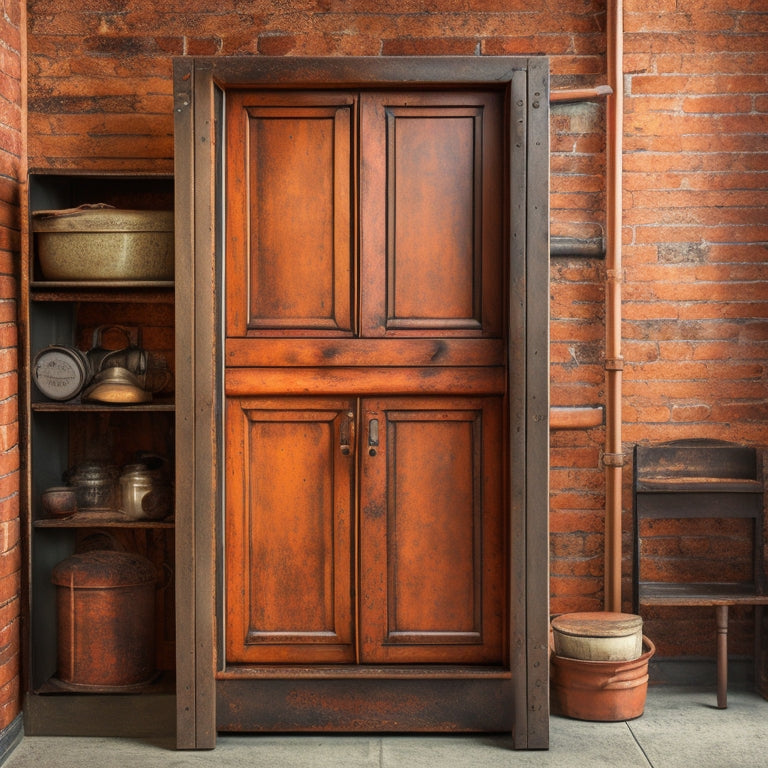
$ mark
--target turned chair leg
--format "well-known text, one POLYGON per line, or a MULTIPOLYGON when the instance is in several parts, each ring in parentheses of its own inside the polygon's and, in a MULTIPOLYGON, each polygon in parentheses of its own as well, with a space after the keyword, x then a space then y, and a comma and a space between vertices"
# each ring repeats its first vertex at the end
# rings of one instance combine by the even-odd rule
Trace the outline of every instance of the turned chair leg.
POLYGON ((727 708, 728 663, 727 639, 728 629, 728 605, 716 605, 716 612, 717 636, 717 707, 723 709, 727 708))

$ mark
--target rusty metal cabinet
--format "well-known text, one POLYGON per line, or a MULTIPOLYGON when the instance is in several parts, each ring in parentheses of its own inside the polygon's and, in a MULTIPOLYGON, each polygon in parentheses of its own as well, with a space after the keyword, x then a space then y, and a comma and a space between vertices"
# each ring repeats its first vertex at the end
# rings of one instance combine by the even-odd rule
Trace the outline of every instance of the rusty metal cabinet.
POLYGON ((105 324, 144 329, 144 345, 161 353, 173 369, 174 351, 174 281, 112 282, 46 280, 41 271, 30 222, 33 211, 71 208, 86 203, 108 203, 117 207, 151 210, 173 209, 173 181, 170 176, 34 171, 29 176, 28 197, 24 202, 23 257, 20 278, 20 355, 23 443, 22 512, 27 558, 23 571, 25 632, 23 662, 25 731, 37 735, 116 735, 158 732, 173 733, 175 651, 174 550, 174 519, 130 521, 118 513, 115 499, 108 503, 111 510, 81 511, 69 519, 53 519, 42 510, 41 495, 47 487, 63 485, 66 471, 84 461, 98 461, 121 467, 141 450, 165 456, 172 466, 174 453, 175 405, 172 390, 154 396, 151 402, 131 406, 83 402, 79 395, 63 402, 45 397, 35 386, 30 365, 38 352, 53 344, 88 350, 96 328, 105 324), (77 550, 115 548, 144 555, 156 566, 158 578, 154 617, 157 679, 141 696, 85 692, 57 680, 57 630, 55 588, 50 579, 53 567, 77 550))

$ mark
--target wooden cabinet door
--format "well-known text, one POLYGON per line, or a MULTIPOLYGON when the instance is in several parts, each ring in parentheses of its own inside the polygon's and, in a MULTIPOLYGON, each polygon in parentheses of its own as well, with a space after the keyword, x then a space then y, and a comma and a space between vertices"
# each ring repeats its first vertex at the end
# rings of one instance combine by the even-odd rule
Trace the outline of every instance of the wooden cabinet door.
POLYGON ((226 332, 228 337, 255 336, 350 335, 354 327, 354 222, 356 97, 340 92, 290 93, 249 91, 230 92, 227 102, 228 133, 227 150, 228 189, 227 212, 226 332))
POLYGON ((499 664, 504 662, 503 397, 505 382, 503 232, 503 92, 470 88, 456 92, 376 91, 233 91, 227 95, 227 175, 225 295, 227 428, 226 465, 226 650, 228 663, 438 663, 499 664), (355 431, 369 440, 375 423, 380 444, 352 445, 355 431))
POLYGON ((503 272, 502 267, 502 101, 498 92, 404 92, 364 93, 361 98, 360 194, 361 204, 361 331, 364 336, 499 337, 502 333, 503 272))
POLYGON ((354 457, 350 447, 355 413, 351 401, 332 399, 286 399, 232 398, 227 402, 226 425, 227 455, 226 480, 226 652, 229 663, 259 662, 353 662, 355 658, 352 593, 355 556, 353 546, 355 502, 353 492, 354 457))
POLYGON ((367 663, 415 663, 499 664, 503 662, 504 576, 504 537, 501 472, 500 398, 396 398, 362 401, 361 512, 360 632, 361 660, 367 663))

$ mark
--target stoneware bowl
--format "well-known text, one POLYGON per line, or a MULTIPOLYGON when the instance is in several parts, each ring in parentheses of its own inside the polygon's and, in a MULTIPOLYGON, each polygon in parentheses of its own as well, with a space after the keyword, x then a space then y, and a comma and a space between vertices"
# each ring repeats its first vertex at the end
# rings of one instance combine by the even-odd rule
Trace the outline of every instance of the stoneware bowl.
POLYGON ((46 517, 62 519, 70 517, 77 511, 75 488, 62 486, 47 488, 41 496, 43 510, 46 517))

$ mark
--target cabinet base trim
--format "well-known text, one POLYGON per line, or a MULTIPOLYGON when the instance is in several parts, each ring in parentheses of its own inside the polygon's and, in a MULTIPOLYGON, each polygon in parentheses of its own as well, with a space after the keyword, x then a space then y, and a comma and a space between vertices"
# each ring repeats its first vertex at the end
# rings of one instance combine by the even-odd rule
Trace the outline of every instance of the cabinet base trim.
POLYGON ((27 694, 24 703, 24 728, 26 736, 128 737, 132 738, 151 737, 172 737, 176 727, 175 720, 176 698, 174 694, 133 694, 119 695, 79 694, 47 695, 27 694))
POLYGON ((216 726, 218 731, 251 732, 508 732, 512 730, 514 705, 512 677, 479 679, 403 679, 362 677, 357 679, 218 679, 216 685, 216 726))
POLYGON ((436 665, 401 666, 391 665, 383 666, 361 665, 314 665, 310 666, 294 665, 271 666, 267 665, 231 665, 217 674, 217 680, 281 679, 414 679, 457 679, 461 678, 474 679, 511 679, 512 673, 508 667, 496 666, 470 666, 436 665))

